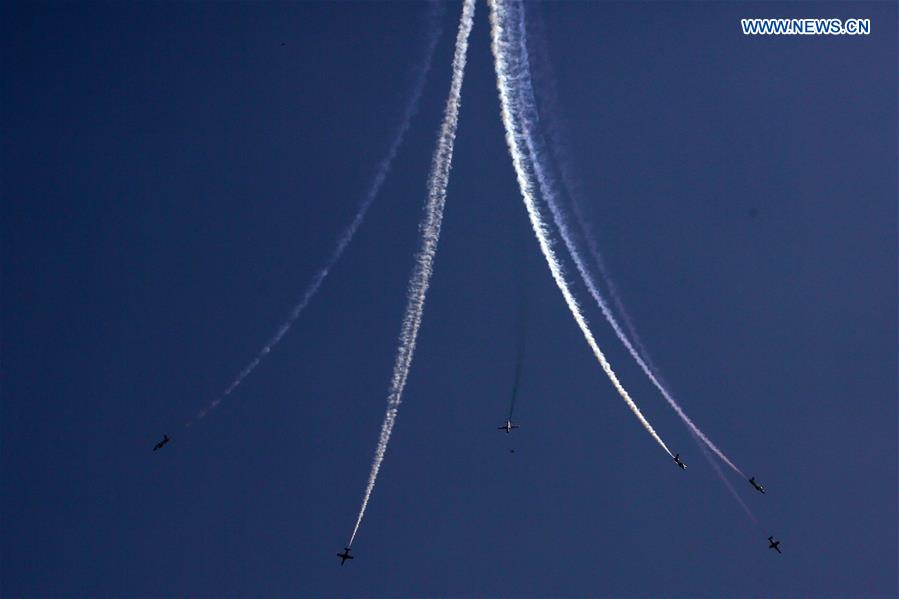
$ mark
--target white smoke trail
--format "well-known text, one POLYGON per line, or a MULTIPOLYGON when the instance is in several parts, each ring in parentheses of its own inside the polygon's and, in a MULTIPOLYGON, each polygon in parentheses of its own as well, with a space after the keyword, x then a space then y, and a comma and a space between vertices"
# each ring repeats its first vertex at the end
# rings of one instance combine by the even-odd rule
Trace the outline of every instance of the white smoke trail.
MULTIPOLYGON (((574 214, 574 221, 582 237, 585 241, 602 280, 606 285, 608 295, 621 319, 630 339, 663 386, 669 387, 655 365, 640 336, 596 242, 595 230, 583 210, 582 189, 578 179, 572 175, 570 165, 573 161, 568 148, 569 126, 558 108, 560 104, 558 93, 552 73, 552 65, 546 43, 538 32, 537 36, 528 36, 528 41, 538 47, 539 65, 532 63, 534 75, 538 74, 537 67, 544 71, 539 97, 543 98, 543 103, 547 108, 542 112, 540 121, 550 142, 549 147, 555 163, 559 170, 561 187, 569 197, 574 214)), ((544 26, 539 19, 534 21, 536 30, 543 32, 544 26)))
MULTIPOLYGON (((555 188, 544 168, 544 163, 532 132, 536 118, 525 118, 523 136, 533 160, 533 167, 541 192, 549 207, 554 221, 573 260, 580 275, 592 296, 619 339, 646 375, 694 435, 700 439, 724 462, 745 479, 746 476, 705 434, 687 415, 662 383, 623 330, 600 292, 575 243, 574 238, 566 219, 560 208, 555 188)), ((537 108, 530 73, 530 67, 526 41, 526 28, 524 22, 524 11, 521 7, 517 25, 520 59, 520 67, 516 83, 523 114, 536 113, 537 108)))
POLYGON ((219 397, 210 402, 206 407, 197 414, 196 418, 201 419, 214 409, 239 386, 255 370, 270 351, 278 345, 319 290, 331 270, 340 259, 362 224, 372 204, 379 194, 417 110, 430 69, 434 52, 441 33, 441 17, 443 13, 442 5, 438 2, 434 2, 428 19, 427 44, 424 60, 417 68, 411 94, 404 108, 400 126, 384 157, 377 166, 374 178, 353 219, 339 237, 335 246, 323 267, 315 274, 300 300, 294 307, 287 319, 250 362, 243 369, 219 397))
POLYGON ((570 290, 555 252, 550 243, 545 222, 537 204, 529 170, 535 170, 535 161, 527 147, 526 119, 523 113, 526 108, 521 105, 521 99, 513 96, 516 83, 524 75, 523 66, 518 58, 513 30, 508 27, 509 21, 504 0, 489 0, 492 44, 498 89, 501 103, 501 114, 506 133, 506 137, 521 192, 531 224, 552 275, 577 323, 600 364, 619 394, 653 439, 671 456, 671 452, 647 420, 619 381, 610 364, 598 346, 575 298, 570 290))
POLYGON ((393 429, 414 353, 441 228, 460 106, 462 85, 467 56, 468 40, 474 19, 475 0, 465 0, 456 40, 452 69, 452 79, 443 120, 437 142, 428 182, 428 197, 422 224, 420 228, 420 245, 411 277, 407 294, 407 303, 399 337, 399 344, 388 394, 387 408, 360 509, 347 547, 351 547, 360 526, 377 479, 393 429))

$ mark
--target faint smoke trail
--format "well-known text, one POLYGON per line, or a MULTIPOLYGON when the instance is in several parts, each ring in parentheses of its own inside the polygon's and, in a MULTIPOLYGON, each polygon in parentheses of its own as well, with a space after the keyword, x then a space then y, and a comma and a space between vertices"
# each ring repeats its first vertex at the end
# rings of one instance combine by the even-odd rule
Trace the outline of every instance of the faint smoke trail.
POLYGON ((758 524, 758 521, 754 514, 742 499, 724 473, 718 463, 709 452, 709 450, 691 430, 691 433, 696 443, 700 448, 706 460, 711 464, 717 475, 728 489, 731 494, 747 515, 751 519, 753 523, 758 524))
POLYGON ((528 318, 528 310, 527 291, 525 279, 525 271, 522 267, 520 277, 519 301, 515 335, 516 335, 516 350, 514 378, 508 419, 511 423, 516 404, 523 366, 524 356, 527 338, 528 318))
POLYGON ((410 96, 402 114, 401 125, 386 154, 377 167, 372 183, 352 221, 342 233, 324 266, 315 274, 300 300, 295 306, 287 319, 265 345, 237 376, 219 397, 212 401, 197 414, 197 419, 202 419, 228 396, 253 372, 272 349, 277 346, 316 294, 331 270, 340 259, 364 220, 372 204, 379 194, 417 110, 430 69, 433 56, 441 31, 442 4, 434 1, 428 18, 427 45, 424 60, 415 70, 415 78, 410 96))
POLYGON ((577 323, 600 364, 619 394, 653 439, 672 457, 670 450, 645 418, 618 379, 606 358, 598 346, 577 302, 569 288, 556 254, 550 243, 546 225, 536 201, 531 176, 536 162, 527 147, 527 126, 521 99, 514 95, 515 87, 520 78, 526 76, 514 35, 515 24, 508 18, 505 0, 489 0, 492 44, 498 89, 501 103, 501 115, 506 133, 506 137, 522 196, 525 203, 530 221, 552 275, 577 323))
POLYGON ((472 28, 476 0, 465 0, 456 40, 452 69, 452 81, 428 181, 428 198, 422 223, 420 227, 420 245, 409 284, 406 309, 402 323, 398 349, 388 395, 388 403, 369 477, 355 525, 347 546, 351 547, 362 521, 381 466, 394 425, 413 357, 441 228, 458 119, 469 35, 472 28))
MULTIPOLYGON (((700 439, 723 461, 744 478, 748 478, 690 419, 664 386, 624 332, 598 288, 575 243, 573 234, 560 207, 554 186, 543 166, 544 162, 531 131, 536 121, 536 116, 525 119, 523 136, 533 160, 533 167, 541 192, 549 207, 554 221, 584 283, 619 339, 646 375, 694 435, 700 439)), ((537 108, 530 73, 530 67, 526 41, 526 28, 524 22, 524 10, 521 6, 517 23, 520 58, 520 66, 516 82, 523 113, 536 115, 537 108)), ((600 257, 598 251, 594 255, 600 257)))

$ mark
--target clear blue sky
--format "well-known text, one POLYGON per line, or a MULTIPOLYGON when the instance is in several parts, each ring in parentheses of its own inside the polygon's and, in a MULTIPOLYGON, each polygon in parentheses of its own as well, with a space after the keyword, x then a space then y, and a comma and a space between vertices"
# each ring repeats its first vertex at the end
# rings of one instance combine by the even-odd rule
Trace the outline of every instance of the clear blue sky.
POLYGON ((446 5, 444 28, 422 103, 382 194, 343 260, 281 346, 213 415, 186 433, 182 424, 223 390, 281 322, 352 217, 395 131, 424 45, 426 5, 394 3, 9 3, 0 8, 2 171, 2 419, 0 423, 0 592, 7 597, 292 596, 740 596, 891 597, 897 595, 897 11, 895 3, 529 3, 529 21, 551 62, 560 116, 572 126, 570 152, 598 240, 646 346, 684 408, 725 451, 770 489, 765 497, 731 478, 761 522, 754 527, 719 482, 685 429, 628 357, 580 285, 576 287, 603 348, 649 419, 691 468, 681 473, 646 435, 603 376, 554 285, 528 228, 500 125, 485 3, 477 6, 443 233, 412 373, 382 474, 353 550, 358 559, 341 568, 334 557, 351 532, 382 418, 431 154, 448 87, 459 3, 446 5), (859 37, 746 37, 739 30, 740 17, 870 17, 873 34, 859 37), (523 427, 508 437, 494 429, 506 416, 513 374, 520 272, 528 278, 529 336, 516 415, 523 427), (783 539, 783 556, 766 549, 770 533, 783 539), (175 438, 162 452, 149 451, 164 432, 175 438))

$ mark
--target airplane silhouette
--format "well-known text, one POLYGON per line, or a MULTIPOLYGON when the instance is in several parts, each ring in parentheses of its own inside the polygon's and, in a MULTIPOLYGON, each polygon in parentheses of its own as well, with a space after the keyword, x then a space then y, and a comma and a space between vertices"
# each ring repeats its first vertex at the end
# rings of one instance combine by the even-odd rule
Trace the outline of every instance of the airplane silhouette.
POLYGON ((160 449, 170 441, 172 439, 166 434, 165 434, 162 440, 157 443, 153 448, 153 451, 156 451, 160 449))
POLYGON ((750 477, 749 481, 756 490, 765 495, 765 491, 764 487, 755 480, 755 477, 750 477))
POLYGON ((779 554, 782 553, 779 547, 781 541, 776 541, 773 536, 769 536, 768 538, 769 542, 769 548, 772 549, 776 550, 779 554))
POLYGON ((686 470, 686 466, 681 460, 679 457, 679 453, 678 453, 673 458, 676 463, 682 470, 686 470))
POLYGON ((519 426, 512 423, 510 419, 505 422, 505 424, 496 428, 499 430, 504 430, 508 435, 514 429, 520 428, 519 426))
POLYGON ((346 547, 342 553, 338 553, 337 555, 341 560, 341 567, 347 559, 351 560, 355 557, 350 555, 350 548, 346 547))

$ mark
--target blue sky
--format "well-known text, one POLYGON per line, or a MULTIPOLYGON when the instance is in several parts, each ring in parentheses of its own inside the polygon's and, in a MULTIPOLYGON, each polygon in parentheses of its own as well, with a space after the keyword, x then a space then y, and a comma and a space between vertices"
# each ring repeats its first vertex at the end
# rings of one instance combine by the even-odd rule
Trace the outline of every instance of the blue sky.
POLYGON ((896 4, 887 3, 528 3, 532 39, 546 51, 534 77, 538 91, 557 88, 553 116, 568 123, 570 167, 577 175, 596 238, 651 357, 688 413, 740 466, 767 484, 766 496, 731 478, 760 521, 754 526, 722 486, 685 429, 622 348, 580 284, 575 285, 602 348, 652 424, 691 467, 681 473, 647 436, 604 377, 553 284, 528 225, 503 136, 484 3, 477 6, 443 231, 417 352, 392 443, 353 552, 359 557, 341 569, 334 556, 351 532, 381 422, 434 142, 446 96, 460 4, 449 4, 423 100, 385 186, 353 243, 288 337, 217 411, 187 432, 182 424, 220 393, 282 322, 356 210, 395 132, 425 45, 427 6, 418 3, 112 4, 7 3, 2 9, 2 418, 0 422, 0 588, 5 596, 748 596, 886 597, 897 595, 896 4), (748 37, 739 32, 740 17, 871 17, 870 37, 748 37), (508 437, 494 429, 506 417, 516 357, 516 318, 523 285, 528 299, 528 337, 516 414, 523 427, 508 437), (769 534, 783 539, 783 556, 766 549, 769 534), (149 450, 164 432, 174 439, 161 453, 149 450))

